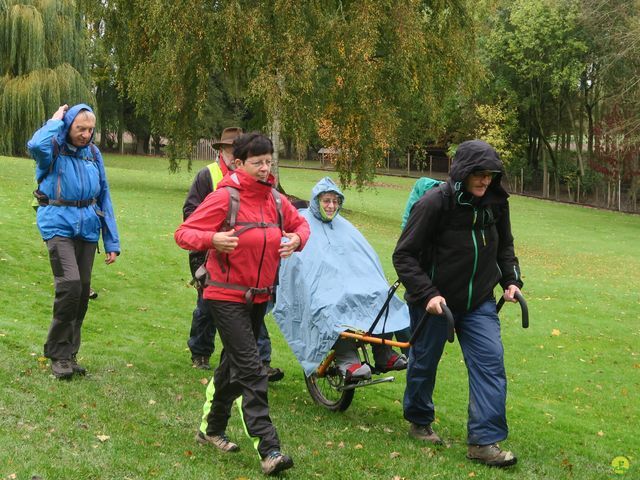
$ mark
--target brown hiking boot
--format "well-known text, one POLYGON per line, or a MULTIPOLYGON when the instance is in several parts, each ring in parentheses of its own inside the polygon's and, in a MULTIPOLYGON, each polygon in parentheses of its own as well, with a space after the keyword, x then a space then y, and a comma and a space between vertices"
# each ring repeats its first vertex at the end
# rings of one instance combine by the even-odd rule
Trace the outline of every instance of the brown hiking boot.
POLYGON ((437 435, 431 427, 431 425, 419 425, 412 423, 409 432, 409 436, 419 440, 424 441, 431 443, 435 445, 442 445, 443 443, 442 439, 437 435))
POLYGON ((262 472, 267 475, 271 475, 293 467, 293 461, 291 457, 285 455, 278 451, 273 451, 261 460, 261 464, 262 472))
POLYGON ((195 368, 206 370, 210 370, 211 368, 209 361, 210 361, 210 357, 204 356, 193 356, 191 357, 193 366, 195 368))
POLYGON ((81 375, 86 375, 87 371, 86 368, 81 365, 77 363, 77 359, 75 354, 74 354, 69 362, 71 367, 74 374, 81 375))
POLYGON ((220 450, 226 453, 239 451, 239 446, 229 440, 227 436, 224 433, 220 435, 214 435, 210 436, 198 431, 196 435, 195 440, 202 445, 206 445, 210 444, 214 446, 220 450))
POLYGON ((517 463, 517 457, 510 451, 501 450, 498 443, 487 445, 469 445, 468 447, 467 458, 490 466, 499 467, 505 467, 513 465, 517 463))
POLYGON ((73 370, 71 366, 71 362, 65 359, 63 360, 51 360, 51 369, 54 376, 59 379, 70 379, 73 375, 73 370))

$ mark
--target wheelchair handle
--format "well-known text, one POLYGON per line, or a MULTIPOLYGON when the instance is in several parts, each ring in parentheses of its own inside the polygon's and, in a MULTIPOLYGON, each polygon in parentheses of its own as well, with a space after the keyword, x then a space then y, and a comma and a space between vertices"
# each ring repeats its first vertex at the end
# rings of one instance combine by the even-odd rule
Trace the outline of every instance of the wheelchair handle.
POLYGON ((455 338, 455 321, 452 313, 445 303, 440 303, 443 313, 447 320, 448 326, 448 332, 447 338, 449 343, 453 343, 455 338))
MULTIPOLYGON (((523 296, 520 292, 516 292, 514 297, 518 302, 520 304, 522 317, 522 328, 529 328, 529 319, 528 308, 527 303, 523 296)), ((504 297, 501 297, 497 304, 496 308, 496 312, 499 313, 501 309, 505 302, 504 297)))
MULTIPOLYGON (((452 313, 445 303, 440 303, 443 313, 447 321, 447 339, 450 343, 454 342, 455 336, 455 321, 452 313)), ((420 322, 415 330, 412 335, 409 343, 413 345, 420 334, 421 330, 423 329, 430 314, 429 315, 426 310, 420 322)))

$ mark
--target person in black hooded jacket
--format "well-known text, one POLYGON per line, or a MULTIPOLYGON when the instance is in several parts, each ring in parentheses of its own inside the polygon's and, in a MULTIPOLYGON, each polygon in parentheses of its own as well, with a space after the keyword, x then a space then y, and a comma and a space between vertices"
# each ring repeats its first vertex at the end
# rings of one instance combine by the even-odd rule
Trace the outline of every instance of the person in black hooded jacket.
POLYGON ((454 315, 458 339, 462 349, 469 376, 468 458, 490 465, 503 467, 515 464, 518 459, 509 451, 501 450, 497 442, 507 439, 508 431, 506 416, 506 377, 499 319, 497 315, 494 289, 499 282, 507 301, 516 301, 514 296, 522 286, 518 260, 514 253, 509 214, 508 195, 500 183, 504 170, 497 152, 488 144, 478 139, 460 143, 454 158, 448 182, 426 192, 415 204, 393 254, 394 267, 406 289, 405 297, 409 306, 413 331, 427 311, 426 325, 411 347, 403 405, 405 419, 411 423, 409 434, 415 438, 437 444, 443 443, 431 427, 435 414, 432 398, 437 368, 447 337, 447 328, 440 303, 446 304, 454 315))

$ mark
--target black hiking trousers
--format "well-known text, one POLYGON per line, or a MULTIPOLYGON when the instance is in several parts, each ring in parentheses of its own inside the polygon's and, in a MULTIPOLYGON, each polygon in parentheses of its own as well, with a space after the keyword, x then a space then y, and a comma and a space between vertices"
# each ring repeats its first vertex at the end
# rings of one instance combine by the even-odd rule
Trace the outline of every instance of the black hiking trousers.
POLYGON ((268 394, 268 376, 259 355, 256 339, 259 335, 267 308, 267 303, 254 304, 250 307, 243 303, 212 300, 204 300, 212 316, 223 347, 219 365, 214 374, 213 382, 214 386, 211 409, 207 417, 206 435, 219 435, 225 432, 233 403, 236 398, 241 397, 242 420, 250 437, 257 441, 257 451, 263 459, 272 451, 280 449, 279 437, 269 415, 268 394))

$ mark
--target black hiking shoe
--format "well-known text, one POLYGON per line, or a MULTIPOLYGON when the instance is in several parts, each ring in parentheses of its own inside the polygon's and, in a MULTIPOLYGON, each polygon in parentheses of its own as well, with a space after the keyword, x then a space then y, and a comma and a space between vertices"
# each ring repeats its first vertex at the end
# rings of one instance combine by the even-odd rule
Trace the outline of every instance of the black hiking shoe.
POLYGON ((194 368, 205 370, 210 370, 211 368, 209 361, 210 363, 210 357, 206 356, 191 356, 192 362, 193 369, 194 368))

